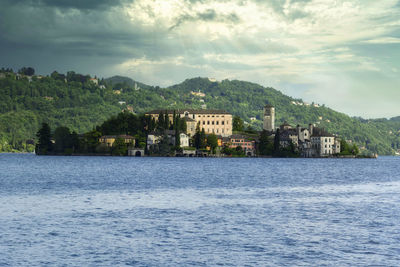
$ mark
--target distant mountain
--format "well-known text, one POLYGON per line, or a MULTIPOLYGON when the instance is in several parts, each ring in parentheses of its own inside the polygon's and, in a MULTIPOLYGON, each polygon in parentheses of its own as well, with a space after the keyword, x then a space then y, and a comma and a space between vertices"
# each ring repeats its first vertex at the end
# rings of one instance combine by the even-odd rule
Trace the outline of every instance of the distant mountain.
POLYGON ((54 130, 57 126, 64 125, 80 133, 91 130, 95 126, 124 109, 130 109, 138 113, 142 113, 152 109, 171 109, 198 108, 221 109, 228 111, 243 118, 247 125, 255 129, 261 130, 262 126, 263 108, 265 104, 273 104, 276 109, 276 126, 286 121, 294 126, 298 124, 305 126, 312 123, 344 138, 355 142, 363 149, 381 154, 392 154, 400 148, 400 118, 368 120, 360 118, 353 118, 316 103, 306 103, 300 99, 290 97, 271 87, 264 87, 257 84, 243 81, 233 80, 216 81, 212 79, 198 77, 186 80, 181 83, 165 88, 146 85, 122 76, 116 76, 102 80, 97 85, 88 78, 78 76, 67 79, 55 77, 19 77, 12 73, 4 73, 0 78, 0 151, 8 151, 15 149, 22 151, 30 147, 31 139, 35 139, 35 135, 41 122, 47 121, 54 130))

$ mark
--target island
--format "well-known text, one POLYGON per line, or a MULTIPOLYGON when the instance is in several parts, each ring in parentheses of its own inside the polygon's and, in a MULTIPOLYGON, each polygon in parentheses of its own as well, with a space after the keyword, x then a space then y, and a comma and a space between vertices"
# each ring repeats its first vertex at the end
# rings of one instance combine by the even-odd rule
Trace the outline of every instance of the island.
MULTIPOLYGON (((234 116, 227 111, 214 109, 157 109, 138 115, 126 110, 107 120, 93 130, 83 134, 78 134, 63 126, 57 127, 52 135, 49 124, 43 123, 37 134, 38 142, 35 149, 36 155, 103 155, 126 156, 170 156, 193 157, 292 157, 315 158, 348 157, 358 157, 359 151, 357 146, 310 123, 306 128, 299 125, 293 126, 286 122, 275 128, 275 107, 269 104, 263 108, 263 131, 256 131, 250 128, 245 129, 243 120, 238 116, 234 116)), ((375 154, 368 157, 376 157, 375 154)))

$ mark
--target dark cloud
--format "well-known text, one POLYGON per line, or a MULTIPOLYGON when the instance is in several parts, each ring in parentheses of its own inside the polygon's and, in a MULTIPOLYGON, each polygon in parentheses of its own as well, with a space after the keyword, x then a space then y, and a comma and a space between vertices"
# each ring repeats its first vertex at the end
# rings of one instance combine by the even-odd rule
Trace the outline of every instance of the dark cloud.
POLYGON ((0 0, 0 3, 3 3, 5 5, 22 5, 26 7, 30 6, 35 7, 50 7, 62 9, 69 9, 88 10, 105 9, 110 8, 115 6, 119 6, 127 2, 127 0, 0 0))
POLYGON ((212 9, 205 10, 207 11, 196 13, 198 14, 192 15, 186 14, 181 16, 177 18, 174 24, 170 29, 174 29, 174 28, 178 27, 186 22, 201 21, 213 21, 218 22, 235 23, 239 23, 240 19, 238 15, 234 13, 226 14, 220 14, 216 12, 216 11, 212 9))

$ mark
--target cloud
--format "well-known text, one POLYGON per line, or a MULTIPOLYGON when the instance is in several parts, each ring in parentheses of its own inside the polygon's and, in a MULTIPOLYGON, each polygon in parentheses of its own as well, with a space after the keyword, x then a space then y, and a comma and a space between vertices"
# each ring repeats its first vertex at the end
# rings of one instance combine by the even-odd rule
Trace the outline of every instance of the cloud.
POLYGON ((390 37, 379 37, 381 38, 372 39, 364 41, 363 42, 363 43, 374 44, 399 44, 400 42, 400 38, 390 37))
POLYGON ((219 22, 224 23, 237 23, 241 22, 239 17, 236 13, 224 14, 218 14, 215 10, 211 9, 208 9, 202 12, 199 12, 193 15, 187 14, 181 15, 180 17, 176 18, 176 21, 174 25, 169 28, 172 30, 177 27, 178 27, 186 22, 207 21, 219 22))
MULTIPOLYGON (((392 45, 400 42, 398 0, 376 1, 372 0, 332 1, 310 0, 226 0, 222 1, 200 0, 91 0, 85 1, 69 0, 0 0, 0 56, 3 65, 17 68, 29 63, 39 67, 38 71, 49 72, 55 69, 73 69, 80 72, 108 76, 114 74, 124 74, 151 84, 168 85, 192 76, 206 76, 248 80, 268 86, 275 86, 297 97, 311 97, 304 88, 296 92, 297 84, 309 86, 321 102, 340 104, 340 98, 328 97, 337 89, 335 79, 341 79, 342 91, 355 92, 354 86, 361 86, 365 76, 373 76, 376 81, 387 81, 386 86, 399 81, 394 70, 400 69, 400 55, 392 45)), ((376 91, 371 82, 363 86, 372 92, 376 91)))
POLYGON ((6 5, 34 6, 37 7, 50 7, 64 9, 92 10, 110 8, 115 6, 119 6, 126 1, 124 0, 83 0, 85 1, 79 0, 2 0, 3 4, 6 5))

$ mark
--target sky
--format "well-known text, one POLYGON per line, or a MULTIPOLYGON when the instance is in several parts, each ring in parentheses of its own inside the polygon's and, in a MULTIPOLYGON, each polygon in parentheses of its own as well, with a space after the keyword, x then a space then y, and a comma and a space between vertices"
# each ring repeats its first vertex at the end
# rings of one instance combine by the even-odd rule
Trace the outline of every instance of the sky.
POLYGON ((32 66, 39 74, 48 74, 55 70, 62 73, 73 70, 79 73, 108 77, 115 75, 122 75, 150 85, 169 86, 194 77, 208 77, 218 79, 238 79, 273 87, 292 97, 322 104, 349 115, 373 118, 400 116, 400 0, 235 0, 229 1, 189 0, 0 0, 0 67, 11 67, 16 70, 24 66, 32 66))

